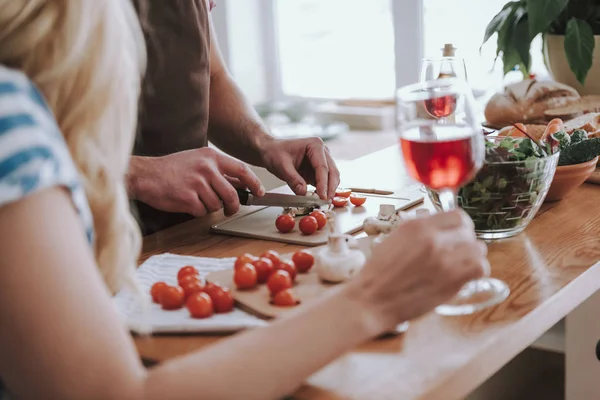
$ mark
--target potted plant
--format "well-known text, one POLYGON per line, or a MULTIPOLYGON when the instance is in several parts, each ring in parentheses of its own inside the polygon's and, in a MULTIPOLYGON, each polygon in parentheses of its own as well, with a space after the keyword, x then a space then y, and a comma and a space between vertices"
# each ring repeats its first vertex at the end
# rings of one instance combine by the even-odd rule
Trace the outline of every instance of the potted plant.
POLYGON ((507 3, 502 9, 489 23, 485 32, 483 43, 487 42, 493 34, 497 32, 497 56, 502 57, 505 75, 517 66, 527 78, 531 66, 530 47, 531 42, 538 34, 542 34, 545 64, 555 80, 575 88, 582 94, 600 94, 600 3, 596 0, 515 0, 507 3))

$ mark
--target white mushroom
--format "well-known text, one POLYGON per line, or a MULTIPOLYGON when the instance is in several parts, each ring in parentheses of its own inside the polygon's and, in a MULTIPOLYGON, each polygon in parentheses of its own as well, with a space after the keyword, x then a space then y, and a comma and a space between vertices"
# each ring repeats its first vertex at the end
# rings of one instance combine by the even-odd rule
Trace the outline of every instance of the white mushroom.
POLYGON ((397 213, 394 205, 386 204, 381 204, 380 207, 379 214, 375 217, 370 217, 366 218, 363 224, 363 229, 367 235, 371 236, 390 233, 393 229, 403 218, 397 213))
POLYGON ((318 262, 315 268, 318 275, 323 281, 334 283, 341 283, 351 278, 362 269, 366 261, 365 255, 359 250, 354 250, 349 248, 347 240, 348 235, 338 234, 329 235, 328 246, 322 249, 317 255, 318 262))

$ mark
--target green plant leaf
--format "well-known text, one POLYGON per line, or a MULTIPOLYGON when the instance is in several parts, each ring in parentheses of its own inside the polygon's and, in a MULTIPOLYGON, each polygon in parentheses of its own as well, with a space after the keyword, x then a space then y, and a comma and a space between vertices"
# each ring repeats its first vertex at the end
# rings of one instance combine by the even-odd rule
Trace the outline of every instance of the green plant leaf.
POLYGON ((515 26, 517 21, 525 14, 526 10, 521 4, 513 8, 507 17, 504 24, 498 32, 497 43, 497 48, 496 55, 498 56, 501 51, 503 52, 508 49, 514 49, 513 36, 513 30, 515 26))
POLYGON ((500 30, 513 10, 514 5, 519 3, 511 1, 506 4, 498 14, 496 14, 488 24, 486 28, 483 41, 482 46, 489 40, 492 35, 500 30))
POLYGON ((521 60, 519 55, 514 48, 508 48, 502 51, 502 55, 503 67, 504 75, 508 74, 515 66, 521 64, 521 60))
POLYGON ((593 59, 593 54, 595 43, 593 32, 591 26, 586 22, 572 17, 567 24, 564 44, 566 57, 570 67, 579 82, 584 85, 588 73, 592 65, 593 59))
POLYGON ((516 51, 520 58, 522 65, 524 68, 523 73, 529 73, 531 65, 530 46, 532 40, 529 34, 529 29, 528 16, 524 14, 516 23, 513 29, 512 36, 512 41, 514 45, 516 51))
POLYGON ((544 33, 555 19, 558 17, 568 4, 570 0, 527 0, 527 8, 529 20, 530 37, 534 38, 539 33, 544 33))

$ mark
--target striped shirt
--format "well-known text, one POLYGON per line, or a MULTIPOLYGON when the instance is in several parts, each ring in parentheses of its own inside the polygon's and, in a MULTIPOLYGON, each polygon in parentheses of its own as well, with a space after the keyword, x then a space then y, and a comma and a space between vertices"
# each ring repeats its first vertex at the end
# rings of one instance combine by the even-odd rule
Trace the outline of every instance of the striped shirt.
MULTIPOLYGON (((22 73, 0 65, 0 207, 20 200, 43 189, 58 186, 67 188, 71 195, 72 201, 79 215, 90 245, 94 242, 93 220, 80 178, 79 173, 70 155, 68 148, 51 111, 40 93, 28 78, 22 73)), ((0 399, 3 398, 2 382, 0 380, 0 399)))

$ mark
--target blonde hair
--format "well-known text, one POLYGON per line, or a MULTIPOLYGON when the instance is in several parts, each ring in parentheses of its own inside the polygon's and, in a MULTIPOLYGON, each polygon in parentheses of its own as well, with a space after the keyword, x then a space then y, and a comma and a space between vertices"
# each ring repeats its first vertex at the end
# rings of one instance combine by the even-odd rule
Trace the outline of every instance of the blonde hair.
POLYGON ((96 259, 107 285, 114 294, 126 283, 134 284, 133 275, 140 248, 140 235, 138 227, 130 212, 124 181, 133 144, 137 119, 137 108, 141 76, 145 67, 145 50, 142 33, 134 10, 129 0, 0 0, 0 63, 23 71, 37 86, 45 96, 69 147, 72 157, 80 171, 94 220, 96 238, 94 246, 96 259))

